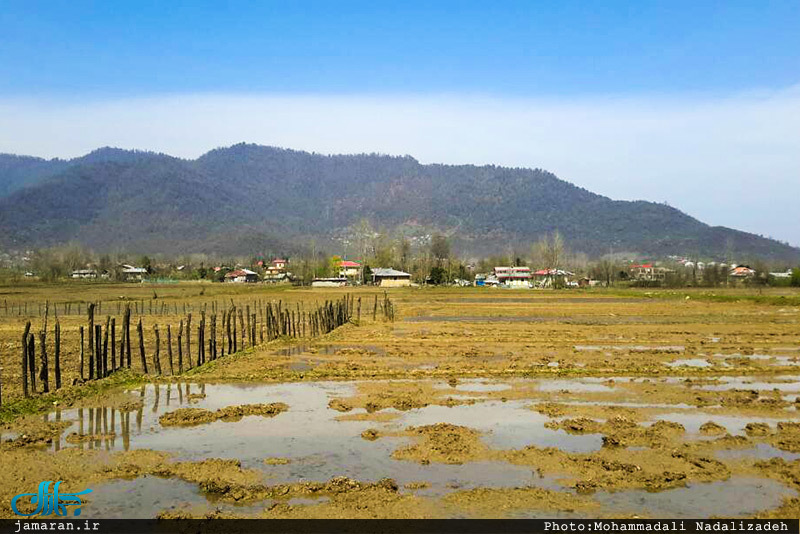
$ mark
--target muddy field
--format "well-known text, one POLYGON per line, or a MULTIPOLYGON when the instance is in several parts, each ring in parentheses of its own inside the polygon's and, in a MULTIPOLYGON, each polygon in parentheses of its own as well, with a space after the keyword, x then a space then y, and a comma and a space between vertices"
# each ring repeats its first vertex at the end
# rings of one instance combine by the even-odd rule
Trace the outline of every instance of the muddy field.
MULTIPOLYGON (((316 339, 274 342, 210 363, 179 376, 142 380, 135 368, 105 380, 110 388, 69 387, 53 397, 55 404, 43 412, 12 418, 19 347, 16 333, 25 317, 0 315, 5 413, 0 432, 0 516, 11 517, 10 497, 33 491, 40 480, 63 480, 63 492, 92 488, 81 517, 779 517, 798 517, 800 506, 800 312, 797 293, 751 295, 743 291, 681 293, 576 291, 418 290, 392 290, 397 316, 392 323, 362 311, 362 320, 316 339)), ((230 298, 219 285, 179 284, 158 296, 179 307, 179 313, 152 316, 160 324, 179 320, 183 303, 198 306, 206 300, 230 298)), ((233 298, 309 303, 338 297, 337 290, 270 290, 259 287, 233 298)), ((109 313, 127 286, 108 286, 90 298, 107 301, 109 313)), ((14 298, 36 303, 44 294, 19 292, 14 298)), ((83 316, 61 318, 64 329, 77 328, 83 316)), ((367 302, 376 292, 355 292, 367 302)), ((153 290, 137 286, 138 298, 153 290)))

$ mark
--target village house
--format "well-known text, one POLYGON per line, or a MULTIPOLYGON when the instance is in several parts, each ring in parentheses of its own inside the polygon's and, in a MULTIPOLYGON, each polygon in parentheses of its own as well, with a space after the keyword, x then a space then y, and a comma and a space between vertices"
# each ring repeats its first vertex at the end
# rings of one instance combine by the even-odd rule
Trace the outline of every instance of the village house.
POLYGON ((287 268, 288 260, 280 258, 277 258, 272 260, 270 264, 266 269, 267 275, 273 275, 286 272, 287 268))
POLYGON ((493 273, 499 284, 502 284, 511 287, 517 287, 530 288, 531 272, 529 267, 495 267, 493 273))
POLYGON ((540 269, 532 273, 533 279, 533 287, 542 288, 551 287, 555 285, 559 285, 566 286, 569 278, 575 276, 574 273, 560 269, 540 269))
POLYGON ((738 279, 745 279, 754 277, 756 274, 755 270, 746 265, 733 265, 729 273, 730 277, 738 279))
POLYGON ((401 271, 389 268, 376 268, 371 271, 373 284, 383 287, 401 287, 410 286, 411 274, 401 271))
POLYGON ((96 279, 98 275, 97 271, 93 269, 80 269, 78 270, 74 270, 71 274, 71 278, 76 279, 96 279))
POLYGON ((651 263, 647 263, 643 264, 633 264, 629 266, 629 275, 632 280, 641 281, 662 281, 666 278, 666 274, 670 271, 667 269, 662 267, 658 267, 651 263))
POLYGON ((362 267, 360 263, 352 261, 346 260, 341 260, 338 265, 340 278, 355 279, 360 279, 361 277, 362 267))
POLYGON ((313 287, 346 287, 348 280, 344 277, 339 277, 337 278, 314 278, 311 285, 313 287))
POLYGON ((789 279, 792 277, 793 271, 792 269, 788 269, 787 271, 783 272, 770 272, 769 275, 770 276, 777 279, 789 279))
POLYGON ((147 277, 148 273, 147 269, 133 266, 131 265, 126 264, 122 265, 121 274, 123 280, 128 281, 140 281, 147 277))
POLYGON ((258 281, 259 277, 257 273, 253 271, 246 269, 237 269, 224 274, 225 282, 242 283, 253 283, 258 281))
MULTIPOLYGON (((265 282, 274 283, 289 282, 291 279, 291 273, 288 272, 288 263, 287 259, 277 258, 272 260, 265 270, 264 279, 265 282)), ((260 262, 262 266, 264 262, 260 262)))

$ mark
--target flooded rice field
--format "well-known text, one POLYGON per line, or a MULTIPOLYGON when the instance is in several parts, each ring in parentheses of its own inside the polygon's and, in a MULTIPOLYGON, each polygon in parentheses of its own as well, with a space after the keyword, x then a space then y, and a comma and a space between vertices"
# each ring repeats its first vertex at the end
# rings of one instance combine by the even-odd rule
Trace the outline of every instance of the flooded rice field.
MULTIPOLYGON (((364 498, 375 515, 483 518, 501 512, 506 517, 676 517, 748 516, 766 512, 796 501, 798 488, 796 460, 800 459, 800 415, 783 393, 800 390, 800 376, 768 378, 723 377, 697 382, 680 378, 477 379, 314 382, 263 384, 209 383, 148 384, 81 407, 50 411, 38 424, 59 429, 30 451, 45 455, 83 455, 107 466, 95 477, 85 517, 197 517, 212 513, 220 517, 314 517, 353 513, 354 503, 364 498), (764 401, 782 399, 764 411, 764 401)), ((7 448, 26 436, 24 429, 2 435, 7 448)))
MULTIPOLYGON (((397 290, 397 320, 373 319, 372 307, 357 320, 320 339, 305 339, 293 345, 283 339, 217 360, 177 376, 142 375, 137 368, 112 375, 102 387, 69 386, 34 409, 9 418, 13 403, 0 409, 0 517, 11 517, 10 497, 31 491, 40 480, 61 480, 66 491, 91 490, 82 517, 448 518, 521 517, 798 517, 800 511, 800 308, 792 296, 731 292, 719 303, 696 292, 654 299, 641 292, 505 292, 397 290)), ((8 399, 20 398, 16 349, 0 352, 8 399)), ((76 346, 67 346, 65 370, 70 381, 79 374, 76 346)), ((0 336, 9 349, 17 341, 21 324, 0 325, 0 336)), ((63 317, 64 326, 75 330, 85 324, 85 317, 63 317)), ((296 292, 310 303, 319 294, 296 292)), ((290 291, 273 295, 288 300, 290 291)))

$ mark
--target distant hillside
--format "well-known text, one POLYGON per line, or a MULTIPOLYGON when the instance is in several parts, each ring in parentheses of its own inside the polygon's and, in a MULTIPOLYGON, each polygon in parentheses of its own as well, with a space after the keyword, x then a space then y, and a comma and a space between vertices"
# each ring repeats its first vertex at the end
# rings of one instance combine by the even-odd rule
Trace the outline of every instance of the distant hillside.
POLYGON ((673 208, 649 202, 615 201, 575 186, 543 170, 464 165, 422 165, 413 158, 372 155, 327 156, 261 146, 242 144, 212 151, 191 162, 155 153, 102 149, 69 161, 0 156, 0 191, 10 191, 0 199, 0 244, 13 247, 49 245, 77 239, 97 250, 123 249, 142 252, 185 252, 250 253, 272 250, 295 251, 303 240, 314 237, 320 245, 344 234, 347 228, 365 217, 376 227, 422 233, 441 231, 451 235, 461 250, 485 253, 504 251, 511 245, 531 244, 544 233, 559 229, 572 248, 592 254, 603 254, 611 248, 651 255, 684 254, 722 257, 730 244, 738 255, 797 261, 800 250, 759 236, 722 227, 709 226, 673 208))
POLYGON ((65 160, 48 160, 26 156, 19 156, 7 154, 0 154, 0 197, 4 197, 11 193, 27 186, 34 185, 56 174, 64 169, 70 164, 65 160))

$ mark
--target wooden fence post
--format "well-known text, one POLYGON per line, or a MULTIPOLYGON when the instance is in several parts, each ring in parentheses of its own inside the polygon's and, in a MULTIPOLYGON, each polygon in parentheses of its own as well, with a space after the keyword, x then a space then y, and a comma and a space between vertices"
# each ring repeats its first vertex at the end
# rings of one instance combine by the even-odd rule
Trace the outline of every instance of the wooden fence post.
POLYGON ((168 356, 170 369, 170 373, 173 377, 175 374, 173 362, 172 340, 171 333, 171 327, 168 323, 167 328, 167 334, 168 356))
POLYGON ((144 374, 148 374, 147 362, 146 360, 144 342, 142 322, 141 318, 139 318, 137 326, 137 330, 139 341, 139 345, 141 362, 144 374))
POLYGON ((39 377, 42 384, 44 394, 49 392, 49 373, 47 356, 46 345, 46 333, 43 329, 39 334, 41 351, 40 356, 40 372, 39 377))
POLYGON ((181 319, 178 333, 177 338, 178 355, 179 373, 182 374, 183 372, 183 365, 182 342, 182 338, 184 327, 183 320, 181 319))
POLYGON ((82 324, 79 329, 80 331, 80 373, 81 381, 85 381, 85 375, 84 371, 85 365, 85 334, 84 327, 82 324))
POLYGON ((54 349, 54 357, 55 385, 56 389, 60 389, 62 386, 60 362, 60 351, 61 329, 58 319, 56 319, 54 341, 55 344, 54 349))
POLYGON ((191 324, 192 314, 188 312, 187 316, 186 331, 186 354, 187 366, 190 370, 192 368, 191 347, 191 324))
POLYGON ((110 325, 111 327, 111 337, 110 341, 111 349, 111 368, 112 372, 117 370, 116 357, 116 337, 115 318, 112 316, 110 325))
POLYGON ((90 380, 94 378, 94 367, 95 347, 94 334, 95 336, 94 319, 94 314, 95 304, 91 303, 87 306, 88 322, 88 332, 89 354, 89 378, 90 380))
POLYGON ((36 394, 36 373, 35 350, 35 343, 33 334, 28 334, 28 347, 27 351, 28 355, 28 365, 30 376, 31 392, 36 394))
POLYGON ((95 324, 95 365, 96 369, 95 374, 95 378, 98 379, 102 378, 102 324, 95 324))
POLYGON ((201 355, 203 348, 203 335, 202 320, 201 324, 197 326, 198 340, 198 349, 197 362, 197 366, 201 366, 201 355))
POLYGON ((28 366, 27 343, 28 334, 31 326, 31 322, 27 320, 22 337, 22 388, 24 397, 29 397, 28 380, 28 366))
POLYGON ((232 333, 232 349, 231 353, 235 353, 238 352, 237 347, 237 330, 236 313, 236 309, 237 308, 233 307, 230 314, 228 314, 232 316, 231 321, 233 326, 232 333))
POLYGON ((158 326, 154 324, 153 327, 155 338, 154 364, 155 371, 158 376, 162 374, 160 362, 160 336, 158 326))
POLYGON ((131 358, 132 346, 131 348, 130 327, 130 322, 131 314, 130 305, 126 304, 124 334, 125 340, 126 358, 127 368, 130 369, 132 364, 131 358))
POLYGON ((109 329, 110 325, 110 316, 107 316, 104 335, 103 339, 102 356, 102 376, 105 377, 109 376, 108 358, 109 329))

